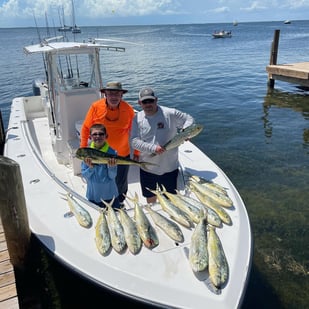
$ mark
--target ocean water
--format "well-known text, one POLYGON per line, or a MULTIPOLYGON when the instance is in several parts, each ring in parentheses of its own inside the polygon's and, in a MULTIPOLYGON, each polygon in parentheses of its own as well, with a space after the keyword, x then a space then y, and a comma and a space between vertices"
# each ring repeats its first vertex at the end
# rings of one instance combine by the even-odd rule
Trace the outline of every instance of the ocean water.
MULTIPOLYGON (((191 114, 197 121, 205 126, 203 132, 192 140, 220 166, 236 186, 246 205, 251 222, 254 245, 254 254, 251 274, 243 307, 248 308, 305 308, 309 302, 309 241, 308 228, 309 212, 309 92, 292 84, 276 81, 274 90, 268 90, 266 66, 269 62, 271 46, 275 30, 280 29, 278 63, 308 62, 309 46, 309 21, 294 21, 289 26, 279 22, 240 23, 237 27, 227 24, 160 25, 119 27, 82 27, 82 33, 75 36, 76 40, 86 40, 90 37, 124 41, 118 42, 105 42, 113 45, 127 47, 124 53, 104 52, 101 61, 104 82, 118 79, 128 91, 124 98, 137 108, 138 90, 147 84, 155 89, 160 104, 175 107, 191 114), (211 32, 223 29, 232 31, 232 38, 212 39, 211 32)), ((32 81, 36 78, 44 78, 42 57, 38 55, 25 56, 23 46, 38 42, 38 37, 45 37, 49 31, 51 36, 58 35, 53 29, 18 28, 13 29, 0 29, 0 105, 5 127, 7 127, 11 102, 14 97, 30 95, 32 91, 32 81)), ((73 275, 51 259, 55 287, 64 308, 84 308, 102 297, 102 292, 91 285, 76 279, 73 275)), ((117 304, 117 297, 108 295, 113 304, 117 304)))

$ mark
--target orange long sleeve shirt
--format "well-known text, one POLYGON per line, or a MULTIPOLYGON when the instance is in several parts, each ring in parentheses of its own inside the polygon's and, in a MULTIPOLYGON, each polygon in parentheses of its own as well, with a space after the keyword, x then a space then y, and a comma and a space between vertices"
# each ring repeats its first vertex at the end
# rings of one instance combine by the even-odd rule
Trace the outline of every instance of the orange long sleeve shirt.
POLYGON ((118 156, 126 156, 130 154, 130 148, 129 139, 132 122, 135 114, 133 108, 130 104, 123 100, 119 103, 118 108, 114 110, 108 109, 106 101, 106 98, 102 98, 91 105, 87 113, 82 126, 81 131, 81 138, 80 147, 88 147, 88 140, 90 133, 90 128, 93 124, 98 123, 102 123, 106 127, 108 136, 107 141, 110 146, 117 151, 118 156))

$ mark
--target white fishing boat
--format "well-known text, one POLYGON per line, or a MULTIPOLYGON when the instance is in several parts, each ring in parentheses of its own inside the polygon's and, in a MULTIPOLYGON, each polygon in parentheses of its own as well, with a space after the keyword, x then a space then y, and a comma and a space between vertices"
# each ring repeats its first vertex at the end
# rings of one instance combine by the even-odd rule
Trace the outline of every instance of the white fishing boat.
POLYGON ((212 34, 213 38, 231 38, 232 36, 232 32, 230 31, 220 30, 222 31, 216 31, 212 34))
MULTIPOLYGON (((186 193, 195 198, 186 186, 189 175, 194 175, 208 180, 226 189, 233 206, 225 209, 231 220, 231 224, 223 224, 215 229, 222 244, 228 267, 228 276, 225 283, 217 287, 211 281, 208 269, 198 272, 194 272, 189 261, 192 234, 196 225, 189 229, 179 225, 184 237, 184 242, 175 242, 154 224, 146 209, 144 211, 157 233, 160 244, 151 250, 143 245, 138 254, 133 254, 127 249, 121 254, 112 248, 104 257, 99 253, 95 241, 95 228, 101 209, 85 199, 86 185, 80 175, 80 160, 74 156, 79 145, 79 134, 81 123, 91 103, 100 98, 100 90, 103 86, 100 68, 100 60, 105 53, 126 51, 122 47, 106 45, 95 42, 85 43, 45 40, 39 44, 23 47, 27 55, 42 53, 44 61, 41 72, 47 72, 47 83, 42 82, 35 84, 35 89, 39 87, 38 95, 13 98, 4 151, 4 156, 12 159, 20 165, 29 223, 31 231, 48 251, 68 268, 105 289, 109 289, 142 304, 168 308, 239 308, 244 297, 252 260, 252 239, 249 218, 244 204, 237 190, 222 170, 204 153, 190 141, 186 141, 179 147, 180 167, 179 188, 181 195, 186 193), (81 227, 74 216, 67 216, 69 209, 65 196, 69 193, 92 217, 92 226, 88 228, 81 227)), ((145 200, 142 196, 139 181, 139 166, 130 165, 128 197, 137 195, 141 204, 145 206, 145 200)), ((134 205, 130 199, 126 199, 125 206, 128 216, 134 218, 134 205)), ((168 217, 159 204, 154 204, 153 209, 164 216, 168 217)))

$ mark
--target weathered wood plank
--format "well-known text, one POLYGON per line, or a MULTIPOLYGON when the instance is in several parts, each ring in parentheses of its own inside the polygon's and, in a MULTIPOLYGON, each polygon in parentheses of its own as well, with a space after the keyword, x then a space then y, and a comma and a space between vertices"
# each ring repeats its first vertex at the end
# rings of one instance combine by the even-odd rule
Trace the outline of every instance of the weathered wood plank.
POLYGON ((2 262, 6 260, 9 260, 9 254, 7 250, 2 250, 4 251, 0 251, 0 262, 2 262))
POLYGON ((4 232, 3 231, 3 227, 0 219, 0 309, 19 309, 19 304, 17 295, 16 282, 15 275, 13 266, 11 263, 4 232))
POLYGON ((10 298, 10 299, 0 302, 0 309, 18 309, 19 307, 18 299, 16 298, 10 298))
POLYGON ((10 264, 10 260, 4 260, 6 261, 2 261, 0 264, 0 274, 5 273, 11 271, 13 271, 13 267, 11 263, 10 264))
POLYGON ((15 275, 13 271, 6 273, 0 275, 0 288, 5 286, 8 285, 15 283, 15 275))
POLYGON ((11 298, 16 297, 17 293, 16 286, 14 282, 13 284, 5 285, 7 286, 0 287, 0 301, 2 301, 11 298))

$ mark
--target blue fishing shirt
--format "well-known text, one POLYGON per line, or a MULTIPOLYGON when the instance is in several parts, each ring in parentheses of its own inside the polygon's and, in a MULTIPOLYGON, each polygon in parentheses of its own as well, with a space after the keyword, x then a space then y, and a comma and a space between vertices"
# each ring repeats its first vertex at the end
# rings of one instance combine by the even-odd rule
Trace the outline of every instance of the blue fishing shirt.
MULTIPOLYGON (((118 197, 119 194, 115 179, 117 174, 117 165, 109 168, 107 164, 95 164, 91 169, 83 160, 81 164, 81 169, 82 177, 86 180, 87 184, 87 188, 86 195, 87 199, 96 203, 100 203, 101 199, 106 200, 110 200, 114 197, 118 197)), ((115 155, 116 151, 110 147, 107 148, 103 146, 104 152, 115 155)))

